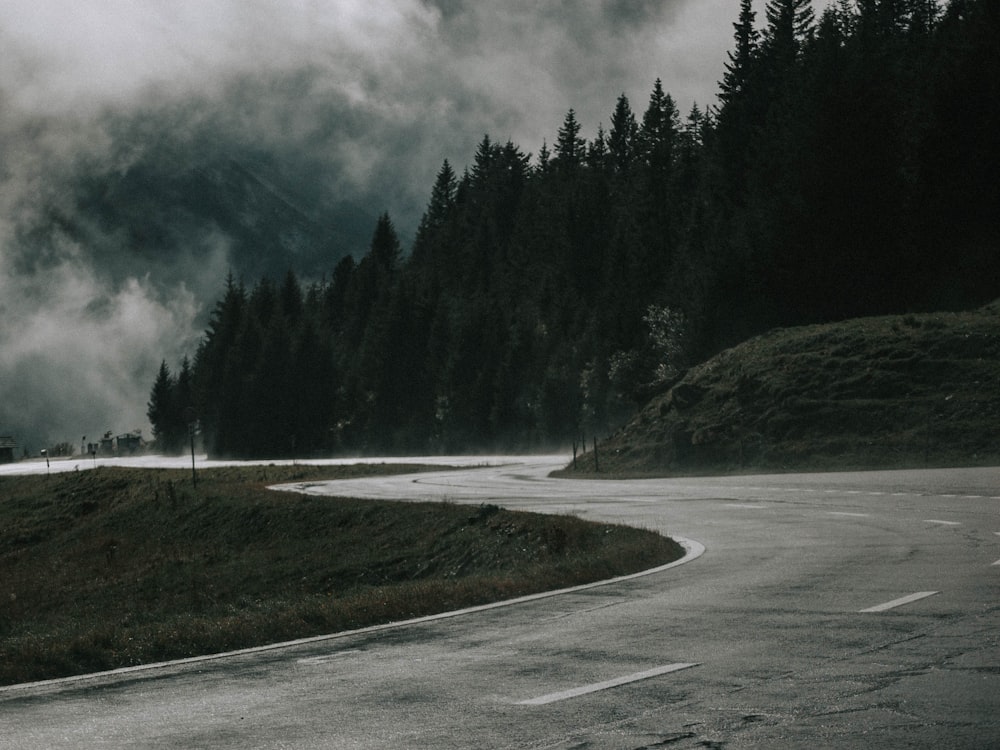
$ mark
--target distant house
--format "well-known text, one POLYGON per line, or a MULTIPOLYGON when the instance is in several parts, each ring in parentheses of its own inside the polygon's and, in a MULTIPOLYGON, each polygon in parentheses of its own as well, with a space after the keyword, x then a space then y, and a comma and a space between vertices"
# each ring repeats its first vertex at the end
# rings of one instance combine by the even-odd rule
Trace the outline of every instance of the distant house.
POLYGON ((17 447, 16 441, 11 436, 0 436, 0 463, 9 463, 14 461, 14 453, 17 447))
POLYGON ((87 442, 85 448, 86 454, 96 457, 130 456, 140 453, 145 449, 146 445, 139 431, 123 434, 113 437, 112 431, 106 431, 98 443, 87 442))
POLYGON ((132 455, 139 452, 143 448, 143 443, 141 435, 133 433, 119 435, 116 439, 118 455, 132 455))
POLYGON ((100 441, 98 452, 99 455, 104 456, 114 456, 116 452, 114 439, 110 431, 104 434, 100 441))

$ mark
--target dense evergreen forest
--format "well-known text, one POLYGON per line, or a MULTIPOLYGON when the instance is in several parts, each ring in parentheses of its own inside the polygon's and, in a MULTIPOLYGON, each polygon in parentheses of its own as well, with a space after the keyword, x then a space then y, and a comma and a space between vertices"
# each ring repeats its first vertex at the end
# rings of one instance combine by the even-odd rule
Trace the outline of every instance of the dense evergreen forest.
POLYGON ((882 313, 966 308, 1000 296, 1000 44, 1000 4, 993 0, 844 0, 816 16, 808 0, 770 0, 759 20, 749 0, 742 0, 716 104, 682 113, 658 80, 640 112, 622 94, 594 140, 584 140, 574 111, 568 111, 551 144, 532 157, 513 143, 482 138, 470 167, 459 173, 446 161, 439 172, 410 252, 405 253, 388 214, 379 218, 367 255, 338 263, 328 279, 304 283, 291 271, 281 280, 262 278, 250 287, 230 276, 197 352, 173 373, 164 361, 152 389, 148 412, 160 449, 183 448, 191 413, 211 455, 248 457, 365 452, 423 452, 542 448, 606 432, 693 362, 769 328, 882 313))

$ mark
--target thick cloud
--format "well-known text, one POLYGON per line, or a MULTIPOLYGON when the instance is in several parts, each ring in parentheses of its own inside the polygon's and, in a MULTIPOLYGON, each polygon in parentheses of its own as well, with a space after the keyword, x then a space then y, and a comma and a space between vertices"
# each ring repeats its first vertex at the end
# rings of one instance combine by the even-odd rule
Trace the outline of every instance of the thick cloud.
POLYGON ((13 432, 29 446, 145 426, 145 401, 161 356, 173 366, 192 346, 229 268, 255 273, 291 265, 310 275, 328 271, 342 254, 363 252, 378 213, 388 209, 404 237, 412 233, 442 159, 466 165, 483 133, 536 153, 543 140, 552 141, 567 109, 574 108, 588 135, 608 120, 618 94, 627 93, 640 113, 656 77, 684 108, 712 102, 738 7, 737 0, 594 0, 488 3, 471 0, 228 0, 139 3, 122 0, 0 0, 0 301, 0 434, 13 432))

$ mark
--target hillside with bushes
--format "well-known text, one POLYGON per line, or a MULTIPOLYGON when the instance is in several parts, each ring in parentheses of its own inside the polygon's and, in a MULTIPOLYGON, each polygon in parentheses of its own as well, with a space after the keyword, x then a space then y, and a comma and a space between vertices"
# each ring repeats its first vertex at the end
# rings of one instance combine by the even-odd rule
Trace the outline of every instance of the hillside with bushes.
MULTIPOLYGON (((971 312, 871 317, 838 323, 778 329, 727 350, 692 369, 672 387, 653 399, 631 422, 598 447, 598 470, 605 475, 648 475, 758 471, 863 469, 938 466, 996 465, 1000 460, 1000 301, 971 312)), ((577 473, 595 473, 592 454, 577 461, 577 473)))

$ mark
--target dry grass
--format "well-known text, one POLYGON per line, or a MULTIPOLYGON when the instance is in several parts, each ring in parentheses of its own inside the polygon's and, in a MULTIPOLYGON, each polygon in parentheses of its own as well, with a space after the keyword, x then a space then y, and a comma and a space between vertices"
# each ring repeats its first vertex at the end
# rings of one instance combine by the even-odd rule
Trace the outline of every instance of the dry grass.
POLYGON ((0 594, 6 601, 0 611, 0 685, 222 651, 409 618, 638 571, 679 557, 680 546, 654 533, 618 526, 597 525, 574 518, 505 511, 497 507, 381 502, 304 496, 266 490, 266 484, 392 470, 387 467, 269 467, 204 470, 195 489, 186 471, 102 469, 74 473, 0 479, 0 594))

